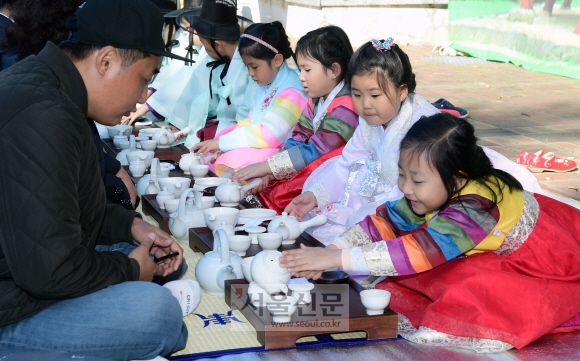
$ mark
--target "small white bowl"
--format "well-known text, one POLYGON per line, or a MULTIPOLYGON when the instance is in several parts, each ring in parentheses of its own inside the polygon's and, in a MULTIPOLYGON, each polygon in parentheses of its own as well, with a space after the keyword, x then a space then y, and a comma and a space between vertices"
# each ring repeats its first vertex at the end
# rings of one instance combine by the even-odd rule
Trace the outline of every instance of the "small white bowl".
POLYGON ((169 200, 165 200, 164 203, 165 208, 168 213, 171 214, 177 211, 177 210, 179 206, 180 199, 173 199, 169 200))
POLYGON ((111 138, 114 138, 114 136, 119 135, 124 135, 128 137, 132 132, 132 126, 130 125, 116 125, 107 128, 108 133, 111 138))
POLYGON ((247 223, 249 219, 255 218, 261 220, 262 222, 266 221, 271 220, 277 215, 276 211, 270 209, 262 208, 254 208, 252 209, 245 209, 240 211, 240 219, 238 223, 243 224, 247 223))
POLYGON ((368 315, 379 315, 384 313, 384 310, 388 305, 390 301, 391 295, 389 291, 377 289, 371 289, 367 290, 363 290, 360 294, 362 304, 365 306, 368 315))
POLYGON ((186 177, 169 177, 163 178, 158 179, 159 186, 161 189, 165 188, 172 193, 173 193, 175 198, 179 198, 186 189, 190 188, 191 179, 186 177))
POLYGON ((239 235, 234 235, 232 236, 228 236, 228 242, 230 251, 236 252, 239 256, 245 256, 246 252, 249 248, 251 244, 251 239, 249 236, 239 235))
POLYGON ((211 196, 202 196, 201 199, 201 205, 202 209, 205 209, 213 207, 215 203, 215 197, 211 196))
POLYGON ((258 243, 260 247, 264 250, 276 250, 281 246, 282 242, 282 235, 277 233, 262 233, 257 235, 258 243))
POLYGON ((239 210, 234 208, 224 207, 216 207, 203 210, 205 221, 208 228, 213 231, 216 227, 222 224, 222 221, 225 221, 227 225, 236 226, 239 216, 239 210))
POLYGON ((209 170, 209 166, 207 165, 192 165, 189 167, 189 171, 194 178, 195 180, 202 178, 206 176, 209 170))
POLYGON ((141 151, 136 151, 128 152, 126 155, 127 159, 129 163, 135 160, 143 160, 145 163, 147 170, 151 167, 152 160, 154 157, 155 153, 152 151, 147 151, 139 150, 141 151))
POLYGON ((148 151, 152 151, 156 149, 157 145, 157 141, 151 140, 142 140, 141 142, 140 140, 141 147, 143 150, 148 151))
POLYGON ((122 150, 131 148, 130 147, 130 141, 128 140, 119 140, 118 142, 119 148, 122 150))
POLYGON ((247 257, 242 259, 242 268, 243 274, 245 278, 248 282, 252 282, 253 280, 251 274, 251 263, 254 257, 253 256, 251 257, 247 257))

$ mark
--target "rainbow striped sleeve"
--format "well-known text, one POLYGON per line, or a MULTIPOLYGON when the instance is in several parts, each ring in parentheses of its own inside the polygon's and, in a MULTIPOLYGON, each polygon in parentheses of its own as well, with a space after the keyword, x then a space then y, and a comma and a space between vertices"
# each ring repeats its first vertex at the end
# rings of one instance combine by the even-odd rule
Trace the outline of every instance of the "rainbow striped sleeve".
POLYGON ((252 124, 248 121, 240 122, 236 128, 232 131, 219 137, 219 144, 220 150, 225 151, 241 148, 282 148, 287 139, 291 129, 295 126, 302 114, 302 111, 308 106, 307 101, 301 93, 292 88, 287 88, 280 92, 273 101, 274 102, 260 123, 256 124, 252 124))
POLYGON ((360 246, 370 271, 375 275, 408 275, 424 272, 455 258, 474 248, 493 231, 499 219, 499 211, 497 205, 487 198, 474 194, 461 196, 461 203, 457 198, 453 198, 447 207, 435 215, 430 215, 426 218, 415 215, 404 198, 398 201, 388 202, 377 209, 376 215, 368 216, 340 237, 343 242, 352 246, 360 246), (368 240, 361 243, 360 231, 363 231, 368 240), (359 234, 355 239, 352 235, 356 234, 357 229, 359 234))

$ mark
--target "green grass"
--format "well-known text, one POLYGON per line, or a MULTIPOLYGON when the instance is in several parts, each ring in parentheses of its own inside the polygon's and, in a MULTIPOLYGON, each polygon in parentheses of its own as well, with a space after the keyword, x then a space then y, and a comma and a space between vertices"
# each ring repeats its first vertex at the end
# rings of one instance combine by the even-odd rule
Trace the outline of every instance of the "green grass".
POLYGON ((513 7, 519 6, 520 2, 515 0, 449 0, 448 8, 449 14, 449 22, 469 18, 486 16, 507 13, 513 7))

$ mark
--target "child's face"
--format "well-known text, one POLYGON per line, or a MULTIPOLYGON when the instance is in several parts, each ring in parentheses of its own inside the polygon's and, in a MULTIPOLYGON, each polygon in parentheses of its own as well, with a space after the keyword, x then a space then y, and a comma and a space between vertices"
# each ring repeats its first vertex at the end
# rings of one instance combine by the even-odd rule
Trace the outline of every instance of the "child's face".
POLYGON ((360 76, 354 75, 351 81, 351 87, 352 99, 357 113, 365 119, 370 125, 383 125, 385 128, 389 122, 396 116, 400 109, 401 103, 406 97, 408 93, 407 87, 402 85, 400 89, 396 89, 393 85, 389 83, 388 88, 388 97, 380 87, 375 74, 369 74, 360 76))
POLYGON ((339 76, 335 70, 327 69, 318 61, 312 58, 304 56, 301 54, 297 54, 297 64, 300 70, 299 78, 305 91, 310 98, 316 98, 323 97, 326 99, 339 82, 338 78, 339 76))
POLYGON ((271 84, 274 80, 283 62, 282 55, 278 54, 271 60, 257 59, 245 54, 241 55, 242 59, 248 70, 248 73, 257 84, 261 86, 271 84))
POLYGON ((438 172, 430 166, 426 159, 422 156, 417 156, 409 149, 401 151, 399 162, 399 172, 398 187, 404 194, 415 214, 422 215, 439 209, 446 203, 448 195, 442 180, 438 172))

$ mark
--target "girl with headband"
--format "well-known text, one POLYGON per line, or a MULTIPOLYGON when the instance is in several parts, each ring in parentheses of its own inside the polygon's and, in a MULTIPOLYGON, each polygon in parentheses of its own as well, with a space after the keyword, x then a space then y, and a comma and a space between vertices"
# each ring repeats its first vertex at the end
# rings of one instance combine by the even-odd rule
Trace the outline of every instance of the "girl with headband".
POLYGON ((346 69, 352 54, 352 47, 346 33, 338 26, 327 26, 308 33, 299 40, 296 49, 297 61, 300 71, 299 77, 305 92, 309 95, 308 103, 284 148, 264 161, 250 165, 238 171, 231 177, 235 180, 247 180, 262 176, 263 183, 252 191, 258 194, 250 194, 246 199, 252 204, 269 208, 281 212, 288 203, 300 193, 305 180, 312 171, 327 158, 337 154, 352 136, 359 122, 352 102, 350 88, 345 79, 346 69))
POLYGON ((303 91, 297 73, 287 66, 286 60, 294 55, 282 24, 277 22, 251 25, 241 37, 238 47, 242 59, 247 68, 249 76, 253 79, 246 90, 244 104, 249 105, 250 113, 246 119, 238 120, 236 124, 223 129, 214 139, 199 143, 190 150, 206 155, 206 160, 211 152, 214 163, 209 163, 211 169, 219 176, 226 170, 230 172, 254 163, 263 161, 283 148, 292 129, 298 121, 302 112, 307 106, 307 96, 303 91))

